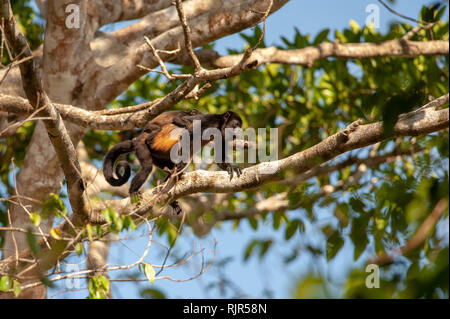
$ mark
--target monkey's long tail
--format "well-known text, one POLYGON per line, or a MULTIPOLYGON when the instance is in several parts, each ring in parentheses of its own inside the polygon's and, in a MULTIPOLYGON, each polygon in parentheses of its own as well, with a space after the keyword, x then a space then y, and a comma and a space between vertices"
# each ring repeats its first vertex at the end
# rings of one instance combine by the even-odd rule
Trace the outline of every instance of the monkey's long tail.
POLYGON ((117 144, 112 148, 108 152, 105 157, 103 165, 103 171, 106 181, 110 184, 114 186, 121 186, 127 182, 131 174, 131 169, 129 164, 125 161, 121 161, 116 164, 115 172, 118 178, 113 177, 113 172, 114 164, 118 157, 122 154, 133 152, 134 148, 132 140, 127 140, 117 144), (123 175, 120 174, 122 167, 123 169, 123 175))

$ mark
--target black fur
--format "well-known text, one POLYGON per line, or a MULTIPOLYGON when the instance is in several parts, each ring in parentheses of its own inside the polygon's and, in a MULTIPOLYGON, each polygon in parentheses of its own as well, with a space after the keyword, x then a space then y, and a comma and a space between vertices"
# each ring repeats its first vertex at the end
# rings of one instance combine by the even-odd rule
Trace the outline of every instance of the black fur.
POLYGON ((113 173, 113 165, 120 155, 132 152, 136 149, 135 148, 132 140, 127 140, 113 146, 113 148, 108 151, 104 160, 103 169, 104 176, 108 183, 114 186, 120 186, 126 183, 130 177, 131 171, 129 164, 125 161, 121 161, 117 163, 115 172, 118 178, 114 178, 113 173), (123 167, 125 173, 121 176, 120 171, 123 167))
MULTIPOLYGON (((208 128, 216 128, 220 129, 224 137, 225 128, 238 128, 242 127, 242 120, 238 114, 232 111, 229 111, 222 114, 202 114, 196 109, 189 111, 172 111, 163 113, 148 123, 140 135, 132 139, 117 144, 106 154, 103 166, 103 171, 106 179, 112 186, 120 186, 126 183, 130 176, 131 170, 129 164, 125 161, 118 162, 116 166, 115 171, 117 178, 113 177, 113 167, 115 162, 121 154, 134 152, 139 160, 141 167, 132 180, 129 191, 131 195, 137 192, 144 183, 151 171, 153 165, 163 169, 171 175, 176 167, 178 172, 186 163, 175 164, 170 160, 170 151, 154 150, 153 145, 154 139, 166 125, 175 125, 179 127, 186 128, 191 134, 191 143, 192 139, 193 120, 201 120, 202 131, 208 128), (121 176, 121 170, 124 170, 121 176)), ((223 139, 222 146, 222 163, 217 163, 220 168, 228 172, 232 179, 234 171, 240 177, 241 171, 238 167, 234 167, 230 164, 225 162, 225 142, 223 139)), ((181 209, 178 204, 174 202, 172 207, 178 212, 181 209)), ((192 142, 191 144, 191 156, 192 154, 192 142)))

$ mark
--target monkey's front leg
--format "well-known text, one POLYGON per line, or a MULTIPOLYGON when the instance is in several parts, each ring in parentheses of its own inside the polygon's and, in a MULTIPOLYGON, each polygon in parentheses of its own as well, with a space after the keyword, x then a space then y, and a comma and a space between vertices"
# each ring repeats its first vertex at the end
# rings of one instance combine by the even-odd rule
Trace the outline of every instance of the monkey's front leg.
POLYGON ((227 171, 230 176, 230 182, 232 179, 235 172, 238 178, 239 178, 242 173, 242 171, 240 167, 236 166, 234 166, 230 163, 227 160, 228 157, 226 153, 227 150, 225 146, 226 146, 225 135, 224 130, 222 130, 222 137, 223 135, 222 142, 222 155, 221 162, 216 164, 222 169, 222 170, 227 171))

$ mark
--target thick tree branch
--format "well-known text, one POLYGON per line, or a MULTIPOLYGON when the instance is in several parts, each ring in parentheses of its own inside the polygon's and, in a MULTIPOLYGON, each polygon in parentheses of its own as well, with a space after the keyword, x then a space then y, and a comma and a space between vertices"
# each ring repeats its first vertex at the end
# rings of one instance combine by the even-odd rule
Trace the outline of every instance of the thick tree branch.
MULTIPOLYGON (((273 47, 257 49, 253 53, 252 60, 258 65, 274 63, 300 65, 311 67, 317 60, 331 57, 343 59, 357 59, 387 57, 414 57, 422 55, 449 55, 449 42, 444 40, 424 41, 390 40, 380 43, 346 43, 342 44, 337 42, 324 42, 315 46, 292 50, 284 50, 273 47)), ((202 65, 215 68, 224 68, 234 64, 242 58, 242 54, 226 56, 221 56, 216 52, 212 50, 198 50, 196 53, 202 65)), ((184 54, 171 62, 183 65, 191 65, 190 59, 184 54)))
POLYGON ((418 148, 407 149, 409 150, 404 150, 397 148, 393 151, 382 155, 370 156, 366 158, 351 157, 344 161, 333 165, 323 165, 317 166, 307 171, 292 178, 287 179, 280 182, 280 183, 293 186, 298 185, 302 182, 307 180, 310 178, 319 176, 327 174, 356 164, 359 165, 363 164, 369 168, 373 168, 378 166, 383 163, 390 163, 396 161, 400 157, 407 155, 412 155, 422 150, 418 148))
POLYGON ((162 10, 172 5, 172 0, 95 0, 98 10, 99 26, 115 22, 137 19, 141 18, 151 13, 162 10))
MULTIPOLYGON (((325 165, 318 166, 289 180, 284 180, 279 183, 296 186, 300 183, 313 177, 317 177, 323 175, 357 164, 358 166, 354 173, 345 180, 340 180, 334 185, 331 184, 322 186, 320 192, 312 198, 316 201, 323 197, 339 191, 344 191, 357 183, 368 168, 374 169, 381 164, 394 162, 401 160, 406 156, 410 156, 415 154, 422 149, 417 148, 406 150, 396 149, 388 154, 378 155, 372 155, 366 158, 356 158, 352 157, 340 163, 332 165, 325 165)), ((202 225, 203 231, 208 231, 219 221, 242 219, 253 217, 256 218, 261 215, 270 211, 293 209, 300 207, 301 203, 296 206, 290 206, 287 196, 288 194, 284 192, 256 202, 254 206, 242 210, 234 211, 228 211, 226 210, 215 213, 213 221, 202 225)), ((198 220, 199 215, 197 211, 196 217, 198 220)))
MULTIPOLYGON (((169 0, 167 6, 158 11, 153 11, 138 21, 132 24, 110 33, 108 34, 120 42, 129 45, 137 41, 141 41, 142 37, 146 36, 152 39, 169 30, 180 25, 180 21, 175 8, 172 4, 173 0, 169 0)), ((219 8, 223 10, 236 5, 236 1, 234 0, 225 3, 215 0, 189 0, 187 1, 183 1, 183 8, 188 19, 192 19, 206 13, 211 14, 218 11, 219 8)))
MULTIPOLYGON (((76 215, 87 216, 87 209, 84 197, 84 187, 81 173, 81 169, 77 157, 76 152, 65 126, 57 110, 52 104, 43 87, 41 78, 32 59, 23 62, 19 66, 24 90, 31 105, 36 109, 43 108, 42 112, 44 116, 50 118, 50 120, 45 120, 44 123, 51 141, 58 156, 58 158, 67 180, 69 197, 72 208, 76 215)), ((9 4, 9 0, 1 0, 0 14, 7 22, 4 27, 5 36, 10 46, 17 56, 20 52, 23 57, 32 57, 32 53, 27 43, 25 38, 17 26, 9 4)))
MULTIPOLYGON (((170 107, 182 98, 183 91, 180 88, 171 93, 174 99, 160 103, 165 99, 160 99, 139 105, 129 107, 130 114, 121 112, 127 112, 127 108, 115 110, 97 111, 89 111, 85 109, 87 107, 77 107, 69 105, 54 103, 53 104, 59 112, 63 119, 74 123, 80 126, 92 129, 101 130, 127 130, 145 126, 148 120, 170 107)), ((0 111, 19 113, 31 113, 33 109, 27 100, 20 97, 0 94, 0 111)), ((211 81, 223 77, 232 76, 242 71, 238 67, 222 69, 218 72, 212 71, 208 71, 203 75, 189 83, 188 88, 194 88, 197 82, 204 81, 211 81)), ((442 106, 449 101, 449 93, 434 100, 422 107, 423 108, 442 106)), ((186 86, 184 86, 184 93, 186 90, 186 86)))
MULTIPOLYGON (((288 63, 310 65, 320 58, 331 56, 342 58, 365 58, 399 56, 415 56, 431 54, 449 54, 449 45, 447 41, 436 41, 422 42, 395 40, 379 44, 371 43, 358 43, 346 44, 324 43, 316 47, 312 47, 296 50, 279 50, 275 48, 256 49, 247 63, 253 66, 270 63, 288 63), (337 45, 339 54, 333 55, 331 51, 323 48, 319 49, 321 46, 328 47, 337 45), (405 42, 407 46, 400 45, 405 42)), ((169 104, 154 106, 163 100, 160 99, 137 106, 109 111, 99 111, 99 113, 90 113, 84 109, 93 109, 84 105, 81 110, 64 104, 55 104, 63 118, 83 127, 94 129, 110 129, 121 130, 144 126, 147 120, 172 106, 176 101, 172 100, 169 104), (100 115, 113 115, 117 117, 105 117, 100 115), (140 111, 133 114, 127 114, 135 111, 140 111)), ((218 68, 226 68, 225 72, 218 70, 217 76, 203 76, 189 85, 187 89, 194 88, 200 81, 210 81, 231 76, 240 73, 236 72, 229 74, 231 69, 242 61, 244 54, 223 57, 219 57, 215 51, 201 50, 196 52, 202 64, 218 68)), ((0 95, 0 110, 12 112, 29 112, 26 102, 17 98, 0 95)), ((179 63, 190 64, 186 55, 187 60, 183 58, 179 63)))
MULTIPOLYGON (((322 197, 341 191, 345 190, 359 182, 361 175, 365 173, 368 167, 373 169, 384 163, 389 163, 402 160, 407 156, 412 156, 421 150, 421 148, 413 148, 406 150, 402 150, 397 147, 394 151, 381 155, 371 155, 366 158, 358 158, 352 157, 338 164, 317 166, 310 170, 291 179, 282 181, 279 183, 295 186, 302 182, 311 178, 320 176, 357 164, 358 166, 354 173, 344 180, 340 180, 334 185, 327 185, 321 186, 321 191, 312 199, 315 201, 322 197)), ((219 221, 242 219, 253 217, 257 218, 266 212, 293 209, 300 207, 301 203, 296 206, 290 206, 287 196, 289 193, 285 192, 270 197, 259 200, 252 206, 245 209, 234 211, 220 211, 214 214, 214 220, 209 222, 204 221, 201 217, 204 213, 210 210, 215 205, 202 205, 205 207, 198 207, 197 200, 189 200, 188 210, 183 209, 187 216, 187 220, 192 219, 194 222, 189 223, 194 229, 197 235, 205 235, 219 221)), ((212 194, 216 196, 225 194, 212 194)), ((184 202, 189 196, 183 198, 184 202)))
POLYGON ((427 108, 419 111, 408 113, 401 117, 395 126, 393 136, 385 136, 383 132, 383 123, 379 122, 371 124, 357 126, 353 132, 344 131, 331 136, 318 144, 306 150, 281 160, 260 164, 244 169, 240 178, 230 181, 226 173, 218 172, 196 171, 185 175, 174 187, 169 193, 171 199, 198 192, 236 192, 255 188, 266 183, 280 179, 279 173, 284 170, 292 170, 300 174, 345 152, 370 145, 393 137, 422 135, 448 128, 449 122, 449 108, 439 110, 427 108), (271 170, 270 174, 263 173, 271 170))

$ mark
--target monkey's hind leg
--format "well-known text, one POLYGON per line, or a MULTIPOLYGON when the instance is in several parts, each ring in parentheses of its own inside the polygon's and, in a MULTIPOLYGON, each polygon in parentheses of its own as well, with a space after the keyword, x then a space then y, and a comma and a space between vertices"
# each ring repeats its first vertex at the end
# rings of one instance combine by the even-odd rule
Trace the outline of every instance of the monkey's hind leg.
POLYGON ((136 141, 135 149, 136 155, 140 163, 141 167, 132 180, 129 191, 130 195, 138 192, 140 188, 145 182, 151 172, 153 167, 153 163, 151 154, 148 147, 145 143, 140 143, 136 141))

